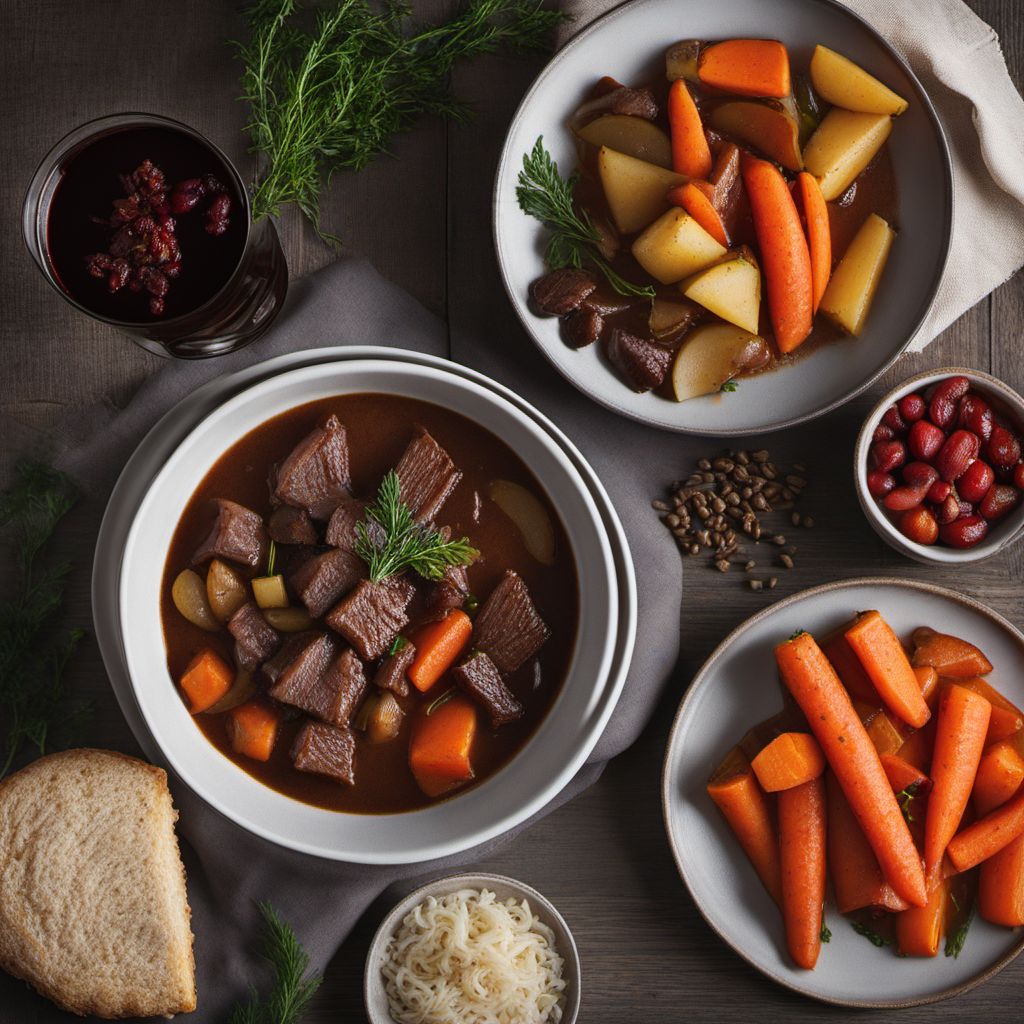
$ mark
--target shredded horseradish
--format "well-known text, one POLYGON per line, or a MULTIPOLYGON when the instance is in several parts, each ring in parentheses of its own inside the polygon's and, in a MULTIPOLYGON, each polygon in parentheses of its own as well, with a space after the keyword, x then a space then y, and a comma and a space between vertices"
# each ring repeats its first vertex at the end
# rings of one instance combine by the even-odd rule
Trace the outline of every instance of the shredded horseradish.
POLYGON ((562 1019, 561 995, 567 985, 562 977, 563 960, 555 948, 553 931, 535 916, 526 901, 498 900, 492 891, 463 889, 439 899, 430 896, 406 915, 397 933, 389 941, 383 971, 392 1017, 399 1024, 556 1024, 562 1019))

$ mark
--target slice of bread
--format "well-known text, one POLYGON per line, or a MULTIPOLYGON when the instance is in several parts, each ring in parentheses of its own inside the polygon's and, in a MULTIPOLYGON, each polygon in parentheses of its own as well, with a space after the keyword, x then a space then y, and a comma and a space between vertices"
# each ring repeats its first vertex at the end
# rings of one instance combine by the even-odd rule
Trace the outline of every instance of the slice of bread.
POLYGON ((164 770, 120 753, 80 748, 43 757, 0 783, 0 967, 30 983, 42 994, 72 1013, 110 1018, 165 1016, 194 1010, 196 1003, 192 941, 184 871, 174 830, 175 814, 164 770))

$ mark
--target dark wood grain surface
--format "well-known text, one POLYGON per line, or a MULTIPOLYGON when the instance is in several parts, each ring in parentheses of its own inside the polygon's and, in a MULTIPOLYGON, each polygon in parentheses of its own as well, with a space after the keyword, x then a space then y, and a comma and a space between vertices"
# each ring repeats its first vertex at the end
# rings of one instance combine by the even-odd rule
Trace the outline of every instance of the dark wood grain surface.
MULTIPOLYGON (((759 440, 781 459, 807 462, 812 482, 804 505, 819 525, 799 532, 797 565, 770 595, 752 593, 692 560, 685 566, 681 665, 638 743, 609 766, 598 784, 477 866, 522 878, 555 900, 574 930, 584 962, 584 1022, 824 1021, 848 1015, 777 989, 733 954, 704 924, 678 879, 662 829, 659 786, 663 752, 671 716, 690 678, 719 640, 745 617, 775 599, 820 582, 863 575, 895 574, 949 585, 984 601, 1024 626, 1024 546, 973 568, 954 571, 918 566, 897 556, 877 539, 857 509, 848 462, 861 417, 884 389, 919 369, 955 364, 989 370, 1024 390, 1019 331, 1024 315, 1024 279, 1019 275, 973 309, 922 354, 907 357, 868 394, 808 429, 759 440)), ((21 203, 29 177, 42 154, 65 132, 88 118, 123 109, 152 110, 180 118, 208 134, 245 168, 244 109, 235 102, 237 70, 225 41, 242 30, 233 4, 204 0, 158 6, 108 1, 70 4, 57 0, 3 0, 0 11, 0 323, 0 473, 5 478, 14 455, 43 444, 46 430, 79 407, 100 400, 121 403, 161 363, 105 327, 81 317, 54 296, 24 251, 20 229, 21 203)), ((476 100, 477 116, 472 126, 456 129, 425 122, 364 173, 337 177, 326 205, 326 226, 450 323, 479 323, 482 297, 507 329, 514 318, 500 287, 490 244, 490 191, 500 144, 511 113, 542 61, 490 58, 457 74, 458 87, 476 100)), ((360 1020, 362 963, 374 927, 398 895, 394 890, 373 905, 334 958, 309 1023, 360 1020)), ((952 1003, 870 1016, 873 1021, 1019 1021, 1024 957, 987 984, 952 1003)), ((971 5, 997 29, 1018 87, 1024 71, 1024 8, 1015 0, 971 0, 971 5)), ((333 255, 290 210, 283 218, 283 240, 293 276, 329 262, 333 255)), ((81 570, 71 578, 70 619, 89 620, 88 573, 95 510, 77 517, 81 570)), ((77 688, 105 696, 106 684, 95 646, 86 645, 72 670, 77 688)), ((121 734, 116 709, 107 701, 88 738, 98 746, 121 734)), ((415 0, 416 12, 427 17, 445 13, 446 0, 415 0)), ((679 585, 675 568, 641 585, 667 589, 679 585)), ((693 446, 680 443, 679 475, 687 475, 693 446)), ((1 1005, 0 1022, 14 1024, 1 1005)))

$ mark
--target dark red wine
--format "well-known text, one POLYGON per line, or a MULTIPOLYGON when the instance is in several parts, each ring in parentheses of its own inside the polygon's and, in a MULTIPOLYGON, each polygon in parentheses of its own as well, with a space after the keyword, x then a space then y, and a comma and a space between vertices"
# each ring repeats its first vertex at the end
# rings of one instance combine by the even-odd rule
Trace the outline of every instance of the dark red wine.
MULTIPOLYGON (((189 135, 169 128, 142 127, 113 130, 89 141, 61 166, 61 177, 47 211, 46 228, 47 257, 58 283, 75 301, 97 315, 125 323, 155 323, 193 312, 213 298, 225 286, 242 257, 248 228, 246 212, 234 175, 217 154, 189 135), (117 227, 110 224, 115 202, 127 198, 125 179, 132 174, 148 160, 165 176, 168 198, 177 183, 206 179, 215 180, 223 191, 206 194, 187 212, 173 215, 173 238, 181 257, 169 265, 164 295, 154 304, 154 293, 138 285, 111 292, 107 274, 97 277, 90 272, 90 258, 109 252, 117 227), (227 208, 226 224, 218 222, 220 234, 210 232, 211 216, 227 208)), ((156 266, 162 273, 168 266, 156 266)))

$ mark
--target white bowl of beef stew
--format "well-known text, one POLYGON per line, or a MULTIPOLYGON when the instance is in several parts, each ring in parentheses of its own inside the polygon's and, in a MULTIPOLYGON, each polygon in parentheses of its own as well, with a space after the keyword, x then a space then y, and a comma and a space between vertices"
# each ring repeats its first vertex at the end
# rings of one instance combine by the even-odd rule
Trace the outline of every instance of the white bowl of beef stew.
POLYGON ((607 534, 593 497, 556 438, 498 394, 442 369, 392 359, 318 364, 282 373, 235 396, 200 423, 163 467, 140 506, 125 545, 119 598, 126 662, 142 716, 169 764, 201 797, 243 827, 281 845, 324 857, 362 863, 421 862, 467 849, 517 825, 552 799, 581 767, 607 722, 623 685, 626 665, 612 667, 620 614, 620 590, 607 534), (286 635, 280 616, 253 604, 251 588, 227 627, 214 619, 205 630, 181 617, 171 591, 184 569, 209 575, 209 560, 192 558, 216 523, 230 527, 214 540, 219 556, 250 589, 252 577, 283 575, 285 597, 296 613, 322 611, 309 590, 310 566, 334 561, 341 541, 328 492, 381 502, 384 476, 397 465, 400 499, 416 514, 431 517, 430 542, 468 538, 478 551, 459 600, 449 601, 443 611, 471 614, 472 631, 457 660, 422 694, 400 665, 394 702, 403 714, 390 738, 374 715, 385 694, 383 669, 402 659, 397 634, 427 650, 442 584, 427 583, 412 569, 378 584, 364 578, 329 596, 333 608, 286 635), (219 519, 217 499, 235 502, 269 522, 272 487, 321 519, 286 514, 270 528, 282 538, 282 519, 301 520, 298 538, 314 544, 275 544, 275 564, 268 574, 266 538, 250 553, 245 525, 219 519), (232 672, 256 655, 244 622, 256 608, 259 627, 277 622, 278 643, 263 649, 247 683, 239 672, 218 705, 194 715, 219 673, 204 671, 184 690, 180 684, 193 658, 209 648, 232 672), (412 598, 385 623, 383 640, 358 626, 359 612, 399 579, 411 580, 412 598), (330 460, 306 479, 316 498, 290 471, 304 460, 291 452, 327 451, 338 440, 331 415, 345 428, 346 465, 332 477, 330 460), (456 737, 434 761, 423 736, 432 731, 456 737), (426 439, 439 446, 422 465, 411 461, 426 439), (474 778, 453 784, 467 759, 474 778), (450 471, 447 480, 429 474, 440 465, 450 471), (277 738, 261 751, 265 727, 277 738), (222 712, 236 693, 246 700, 222 712))

